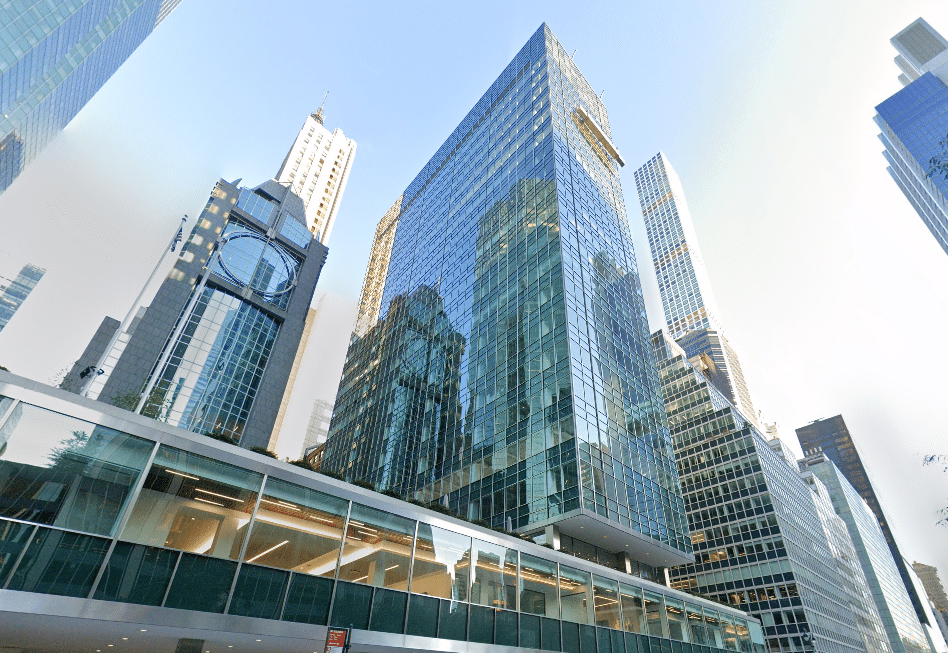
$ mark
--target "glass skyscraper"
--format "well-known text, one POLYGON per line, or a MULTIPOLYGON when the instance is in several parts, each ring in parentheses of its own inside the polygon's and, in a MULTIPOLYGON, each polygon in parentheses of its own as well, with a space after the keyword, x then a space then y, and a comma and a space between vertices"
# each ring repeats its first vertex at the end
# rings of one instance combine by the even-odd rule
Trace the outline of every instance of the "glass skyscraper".
POLYGON ((165 17, 181 0, 70 0, 55 2, 43 0, 0 3, 0 91, 0 192, 6 189, 18 175, 72 119, 165 17))
POLYGON ((10 320, 42 278, 46 271, 32 264, 27 264, 20 271, 14 279, 5 284, 0 281, 0 332, 8 324, 10 320))
POLYGON ((819 478, 828 493, 835 511, 844 521, 848 530, 893 653, 910 653, 928 650, 928 643, 896 565, 874 513, 852 485, 834 464, 821 452, 807 457, 801 464, 802 468, 819 478))
POLYGON ((921 597, 917 593, 906 568, 906 564, 892 533, 867 471, 862 461, 855 443, 841 415, 817 420, 796 430, 796 436, 805 455, 823 453, 839 470, 865 501, 876 517, 917 615, 923 625, 928 623, 921 597))
MULTIPOLYGON (((545 24, 532 37, 410 185, 386 217, 367 293, 380 295, 377 322, 362 325, 350 346, 330 429, 323 465, 352 479, 364 479, 427 502, 436 501, 469 518, 544 538, 547 544, 633 571, 689 561, 691 547, 655 366, 619 176, 623 160, 613 144, 605 106, 545 24)), ((364 297, 362 317, 375 315, 374 299, 364 297)))
POLYGON ((747 420, 699 370, 690 364, 684 350, 661 331, 653 336, 664 392, 664 397, 694 548, 695 562, 670 569, 671 587, 698 593, 743 609, 761 619, 769 652, 816 651, 823 653, 873 653, 889 649, 847 531, 825 494, 814 493, 799 472, 794 458, 779 439, 766 440, 757 427, 747 420))
POLYGON ((660 152, 634 172, 640 206, 645 224, 668 332, 685 351, 690 360, 701 367, 713 384, 749 419, 756 424, 757 417, 737 354, 722 332, 719 313, 702 257, 690 213, 679 178, 664 153, 660 152))
POLYGON ((948 41, 920 17, 890 40, 899 53, 895 61, 903 73, 898 77, 904 88, 877 106, 875 120, 881 131, 879 138, 884 144, 889 173, 915 209, 944 251, 948 252, 948 134, 948 41))

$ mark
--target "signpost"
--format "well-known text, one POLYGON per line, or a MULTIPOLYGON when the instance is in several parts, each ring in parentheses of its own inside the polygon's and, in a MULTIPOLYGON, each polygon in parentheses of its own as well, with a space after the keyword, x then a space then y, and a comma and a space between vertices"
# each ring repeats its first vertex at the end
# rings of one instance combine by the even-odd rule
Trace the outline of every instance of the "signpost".
POLYGON ((346 653, 349 648, 349 643, 350 629, 346 628, 329 628, 326 642, 325 653, 346 653))

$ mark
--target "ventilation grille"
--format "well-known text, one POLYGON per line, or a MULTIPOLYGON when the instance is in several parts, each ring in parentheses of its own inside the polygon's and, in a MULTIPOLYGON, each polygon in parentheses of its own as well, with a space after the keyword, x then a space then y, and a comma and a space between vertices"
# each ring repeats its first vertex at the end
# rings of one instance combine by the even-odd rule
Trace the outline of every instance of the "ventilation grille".
POLYGON ((924 24, 917 22, 893 39, 898 45, 921 65, 923 65, 948 48, 938 34, 934 32, 924 24))

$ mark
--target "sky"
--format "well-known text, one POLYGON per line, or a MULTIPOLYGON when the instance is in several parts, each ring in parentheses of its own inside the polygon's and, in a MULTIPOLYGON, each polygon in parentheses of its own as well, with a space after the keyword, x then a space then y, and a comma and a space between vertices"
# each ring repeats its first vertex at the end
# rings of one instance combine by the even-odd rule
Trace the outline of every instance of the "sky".
POLYGON ((874 106, 901 89, 889 39, 920 15, 948 35, 948 5, 942 1, 649 2, 585 3, 580 11, 576 2, 366 3, 272 2, 262 11, 250 1, 184 0, 61 134, 0 198, 0 276, 27 260, 48 269, 47 275, 0 336, 0 364, 35 380, 49 381, 77 358, 105 314, 122 319, 184 214, 197 217, 218 177, 254 185, 275 175, 300 126, 329 90, 325 123, 359 142, 319 288, 357 301, 376 223, 541 23, 546 21, 607 105, 614 142, 627 163, 621 174, 652 330, 664 322, 633 181, 633 170, 661 149, 681 178, 727 335, 737 349, 755 404, 799 453, 793 429, 821 417, 844 415, 907 558, 937 565, 948 582, 948 528, 936 525, 938 508, 948 506, 948 472, 921 465, 924 453, 948 453, 943 401, 948 387, 937 342, 948 321, 948 259, 888 175, 873 121, 874 106))

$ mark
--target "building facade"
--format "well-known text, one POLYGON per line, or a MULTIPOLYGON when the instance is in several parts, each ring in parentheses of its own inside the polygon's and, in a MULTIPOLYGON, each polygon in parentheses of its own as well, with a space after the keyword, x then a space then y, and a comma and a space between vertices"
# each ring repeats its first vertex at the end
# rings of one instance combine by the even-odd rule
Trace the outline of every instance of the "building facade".
POLYGON ((84 398, 0 372, 0 628, 6 648, 52 652, 97 651, 156 653, 233 650, 248 653, 292 653, 323 649, 328 626, 351 628, 352 650, 382 653, 453 651, 464 653, 559 651, 566 653, 765 653, 760 622, 745 613, 534 544, 84 398))
POLYGON ((867 471, 859 455, 858 449, 841 415, 817 420, 796 430, 796 435, 805 456, 822 453, 832 462, 866 502, 874 514, 885 537, 887 544, 917 616, 922 625, 928 625, 924 605, 909 576, 906 564, 892 533, 867 471))
POLYGON ((890 648, 895 653, 913 653, 929 650, 927 640, 875 515, 862 497, 834 464, 821 452, 809 456, 800 462, 801 469, 810 472, 820 480, 828 493, 835 511, 845 523, 883 625, 890 648))
POLYGON ((920 580, 936 612, 935 616, 944 638, 948 641, 948 595, 939 577, 937 568, 918 562, 913 562, 912 566, 920 580))
POLYGON ((885 147, 884 155, 888 163, 888 171, 944 251, 948 252, 948 116, 948 41, 920 17, 890 40, 898 52, 895 62, 902 71, 898 78, 904 88, 877 106, 874 119, 881 131, 879 137, 885 147))
POLYGON ((644 219, 668 333, 683 347, 689 358, 703 369, 710 380, 746 417, 756 424, 757 417, 737 354, 721 331, 721 321, 680 180, 664 153, 660 152, 634 173, 640 206, 644 219))
POLYGON ((827 499, 820 499, 798 473, 794 459, 779 440, 768 440, 688 360, 684 350, 661 331, 653 336, 696 560, 669 570, 671 586, 740 607, 761 619, 769 651, 866 652, 888 650, 871 600, 858 586, 865 585, 842 521, 834 513, 827 499))
POLYGON ((0 331, 3 330, 42 278, 46 271, 42 268, 28 263, 20 271, 14 279, 4 279, 0 276, 0 331))
POLYGON ((267 447, 302 335, 307 313, 328 250, 308 230, 302 200, 273 179, 250 189, 219 180, 174 265, 149 306, 142 309, 105 359, 104 373, 93 382, 88 396, 133 410, 181 428, 238 442, 245 447, 267 447))
POLYGON ((325 127, 323 110, 321 106, 317 111, 308 116, 275 179, 280 183, 286 185, 303 200, 308 228, 321 243, 328 243, 342 199, 355 156, 357 144, 354 140, 345 137, 342 130, 338 128, 331 132, 325 127))
POLYGON ((72 119, 154 29, 181 0, 129 0, 125 2, 110 0, 79 0, 67 3, 50 3, 43 0, 29 0, 25 2, 5 3, 0 9, 0 24, 6 28, 0 32, 0 192, 6 189, 18 175, 72 119))
POLYGON ((690 560, 690 545, 647 327, 645 311, 618 173, 624 162, 613 144, 605 106, 545 24, 533 36, 401 196, 392 224, 398 221, 382 287, 378 321, 350 346, 327 442, 323 467, 425 500, 438 501, 464 516, 544 538, 553 546, 579 541, 607 550, 619 565, 654 568, 690 560))

